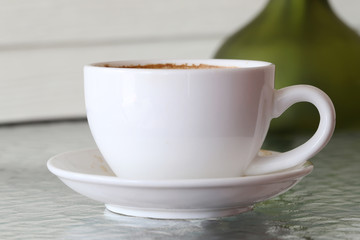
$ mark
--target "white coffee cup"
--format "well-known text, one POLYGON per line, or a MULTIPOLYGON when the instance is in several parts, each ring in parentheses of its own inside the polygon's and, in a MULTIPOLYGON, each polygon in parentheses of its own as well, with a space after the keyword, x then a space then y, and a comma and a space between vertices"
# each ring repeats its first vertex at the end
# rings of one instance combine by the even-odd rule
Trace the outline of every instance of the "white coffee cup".
POLYGON ((209 60, 161 60, 123 61, 91 64, 84 67, 85 91, 85 98, 88 121, 92 134, 99 149, 106 161, 117 176, 126 179, 178 179, 234 177, 263 174, 279 171, 299 165, 315 155, 327 144, 334 130, 335 122, 335 112, 332 102, 326 94, 317 88, 306 85, 291 86, 278 90, 274 90, 274 80, 275 66, 267 62, 242 60, 209 60), (313 136, 304 144, 287 152, 269 156, 262 156, 258 154, 267 133, 271 119, 279 116, 292 104, 303 101, 313 103, 320 113, 319 127, 313 136), (195 65, 204 64, 220 66, 222 68, 198 69, 160 69, 128 68, 120 67, 164 63, 195 65))

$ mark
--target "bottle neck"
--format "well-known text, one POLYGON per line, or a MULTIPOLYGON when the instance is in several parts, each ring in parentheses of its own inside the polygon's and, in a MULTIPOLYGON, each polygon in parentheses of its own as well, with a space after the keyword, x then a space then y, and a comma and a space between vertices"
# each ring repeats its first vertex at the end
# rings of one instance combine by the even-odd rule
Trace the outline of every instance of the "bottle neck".
POLYGON ((261 21, 266 22, 267 26, 281 26, 281 28, 277 30, 281 32, 287 32, 289 35, 293 32, 298 34, 303 31, 308 31, 313 27, 339 20, 335 14, 332 10, 328 0, 270 0, 264 9, 259 15, 257 20, 261 21))
POLYGON ((309 11, 322 9, 331 10, 331 7, 328 1, 329 0, 269 0, 268 4, 266 5, 265 10, 266 11, 276 12, 277 11, 282 12, 286 12, 295 14, 300 13, 305 11, 309 11))

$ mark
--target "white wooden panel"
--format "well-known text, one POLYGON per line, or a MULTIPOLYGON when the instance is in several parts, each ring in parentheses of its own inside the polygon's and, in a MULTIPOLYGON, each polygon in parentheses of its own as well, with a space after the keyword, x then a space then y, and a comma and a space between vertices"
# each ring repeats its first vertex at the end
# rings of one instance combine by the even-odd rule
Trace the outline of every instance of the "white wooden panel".
POLYGON ((266 0, 228 0, 224 1, 212 0, 158 0, 154 1, 138 0, 45 0, 15 0, 11 1, 1 1, 0 12, 0 28, 4 33, 0 39, 0 44, 19 46, 19 44, 26 43, 38 46, 42 44, 57 43, 76 41, 115 41, 121 39, 137 39, 158 38, 169 36, 182 36, 226 34, 250 19, 256 12, 260 11, 266 0))

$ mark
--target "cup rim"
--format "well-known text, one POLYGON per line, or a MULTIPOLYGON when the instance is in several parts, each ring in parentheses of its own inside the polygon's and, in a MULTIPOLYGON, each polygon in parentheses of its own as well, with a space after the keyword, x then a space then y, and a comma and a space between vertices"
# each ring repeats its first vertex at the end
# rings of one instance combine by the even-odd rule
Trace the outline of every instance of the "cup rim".
POLYGON ((84 68, 90 68, 105 69, 119 71, 138 71, 136 72, 161 71, 171 72, 178 71, 182 72, 185 71, 234 71, 254 69, 262 69, 273 68, 275 65, 271 62, 255 60, 231 59, 141 59, 137 60, 130 60, 108 61, 92 63, 85 65, 84 68), (178 69, 150 68, 125 68, 120 66, 142 65, 153 64, 167 64, 165 63, 176 64, 192 64, 196 65, 203 64, 220 66, 220 68, 196 68, 178 69))

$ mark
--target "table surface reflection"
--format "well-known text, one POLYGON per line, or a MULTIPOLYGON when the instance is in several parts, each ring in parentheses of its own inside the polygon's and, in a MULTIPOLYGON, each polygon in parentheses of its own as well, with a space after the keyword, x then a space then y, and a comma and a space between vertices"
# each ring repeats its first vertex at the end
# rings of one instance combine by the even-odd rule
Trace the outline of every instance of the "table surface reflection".
MULTIPOLYGON (((230 217, 204 220, 160 220, 131 217, 115 214, 106 210, 103 204, 86 198, 72 191, 46 169, 46 162, 50 157, 62 152, 84 148, 96 147, 86 121, 63 122, 7 126, 0 127, 0 239, 173 239, 360 239, 360 131, 337 131, 328 146, 311 160, 314 164, 314 171, 291 190, 277 197, 256 205, 253 211, 230 217)), ((280 151, 289 149, 305 141, 307 136, 302 135, 292 136, 288 134, 268 138, 265 147, 280 151)))

